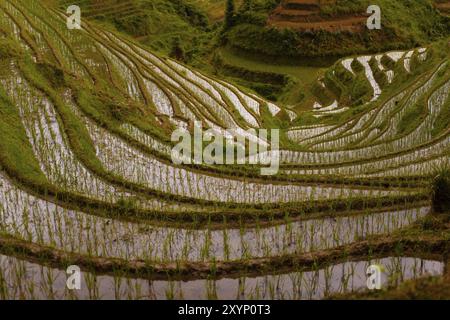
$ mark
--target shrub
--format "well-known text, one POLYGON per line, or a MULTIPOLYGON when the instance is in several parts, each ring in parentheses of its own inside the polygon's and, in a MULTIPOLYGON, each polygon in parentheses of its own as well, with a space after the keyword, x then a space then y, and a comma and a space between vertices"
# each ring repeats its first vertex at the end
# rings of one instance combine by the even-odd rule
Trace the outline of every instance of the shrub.
POLYGON ((38 63, 36 66, 39 73, 47 79, 51 84, 53 88, 61 88, 65 83, 64 73, 62 70, 55 66, 47 63, 38 63))
POLYGON ((440 170, 434 178, 432 182, 432 203, 434 211, 439 213, 448 212, 450 211, 450 169, 447 165, 446 167, 440 170))

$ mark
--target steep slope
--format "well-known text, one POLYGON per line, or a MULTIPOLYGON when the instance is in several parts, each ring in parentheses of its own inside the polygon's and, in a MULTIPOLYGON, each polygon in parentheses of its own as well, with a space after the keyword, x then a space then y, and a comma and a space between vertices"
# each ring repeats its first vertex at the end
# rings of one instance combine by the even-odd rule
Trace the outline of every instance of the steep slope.
MULTIPOLYGON (((0 297, 71 297, 78 294, 82 297, 99 298, 98 293, 114 298, 143 297, 136 287, 120 290, 120 283, 131 276, 138 287, 149 279, 162 281, 149 298, 195 297, 186 289, 197 285, 199 298, 228 297, 243 288, 233 279, 245 273, 253 276, 251 281, 258 287, 266 276, 271 287, 281 279, 294 279, 306 271, 309 277, 316 277, 318 265, 327 279, 343 277, 332 265, 346 263, 347 268, 361 268, 376 256, 387 265, 406 264, 414 275, 444 273, 441 254, 447 251, 448 239, 443 232, 426 233, 419 239, 403 235, 398 229, 424 227, 432 209, 429 185, 437 167, 448 165, 450 140, 450 61, 448 39, 422 47, 370 55, 356 55, 339 60, 317 82, 310 102, 314 112, 302 113, 275 104, 219 78, 198 71, 148 49, 134 40, 92 21, 83 20, 82 30, 67 30, 65 13, 38 0, 0 1, 0 134, 0 255, 1 288, 0 297), (260 175, 261 165, 222 165, 206 163, 178 164, 171 160, 173 130, 181 128, 193 134, 197 120, 207 129, 267 144, 266 138, 256 135, 261 128, 281 128, 280 172, 272 176, 260 175), (48 283, 38 273, 60 276, 66 264, 78 264, 87 272, 83 291, 74 294, 66 292, 64 281, 48 283), (221 276, 232 288, 217 293, 206 285, 221 276), (421 260, 427 249, 441 260, 421 260), (119 287, 114 293, 103 289, 108 283, 119 287), (417 262, 428 266, 417 273, 417 262), (52 290, 28 290, 36 285, 52 290), (103 271, 115 277, 100 277, 103 271), (19 275, 16 268, 28 270, 19 275)), ((246 288, 240 297, 299 297, 295 286, 315 288, 315 279, 304 284, 294 281, 262 295, 257 287, 246 288)), ((305 298, 324 297, 330 293, 322 287, 310 290, 305 298)), ((271 150, 257 156, 263 159, 275 151, 271 150)), ((336 288, 343 288, 341 280, 336 280, 336 288)))
POLYGON ((325 1, 313 0, 283 0, 280 4, 270 15, 268 21, 268 25, 280 28, 288 28, 300 31, 312 31, 325 30, 331 32, 340 32, 344 31, 355 32, 360 32, 364 29, 367 17, 363 8, 351 14, 351 12, 337 16, 324 16, 322 13, 327 6, 332 7, 338 4, 336 0, 325 1))
POLYGON ((208 19, 205 13, 196 4, 189 0, 128 0, 124 1, 110 0, 103 0, 99 1, 89 0, 74 1, 60 0, 56 4, 64 11, 70 5, 75 4, 80 6, 83 18, 100 22, 107 26, 128 34, 156 51, 167 54, 179 49, 182 53, 180 60, 195 62, 197 56, 210 39, 208 32, 208 19))
POLYGON ((382 30, 370 30, 365 27, 367 18, 366 11, 370 3, 364 0, 352 1, 342 0, 320 3, 317 1, 287 0, 282 2, 278 7, 272 8, 269 4, 256 7, 250 11, 240 11, 236 13, 235 25, 228 33, 229 46, 245 51, 275 57, 308 57, 346 55, 365 52, 378 52, 396 49, 403 49, 425 44, 437 38, 448 34, 449 21, 439 14, 428 0, 416 0, 412 3, 407 1, 381 1, 377 3, 382 11, 382 30))

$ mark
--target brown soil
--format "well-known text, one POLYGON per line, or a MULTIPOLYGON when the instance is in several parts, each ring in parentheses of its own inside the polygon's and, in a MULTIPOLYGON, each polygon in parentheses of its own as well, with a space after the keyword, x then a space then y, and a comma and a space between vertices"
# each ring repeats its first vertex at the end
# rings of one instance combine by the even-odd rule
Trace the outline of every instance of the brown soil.
POLYGON ((446 13, 450 13, 450 0, 449 2, 443 3, 437 3, 436 6, 440 11, 446 13))
POLYGON ((281 28, 289 28, 300 31, 312 31, 325 30, 331 32, 347 31, 354 32, 360 32, 364 30, 367 17, 363 16, 354 16, 352 17, 342 17, 336 20, 315 21, 309 22, 278 20, 269 19, 268 23, 269 25, 281 28))
POLYGON ((442 12, 449 13, 450 13, 450 0, 435 0, 434 3, 436 8, 442 12))
MULTIPOLYGON (((366 22, 367 16, 363 14, 358 15, 331 17, 323 17, 320 13, 320 5, 318 0, 286 0, 281 3, 272 13, 269 17, 267 25, 279 28, 289 28, 300 31, 312 31, 325 30, 331 32, 338 32, 342 31, 359 32, 363 30, 366 22)), ((330 0, 329 3, 334 2, 330 0)))

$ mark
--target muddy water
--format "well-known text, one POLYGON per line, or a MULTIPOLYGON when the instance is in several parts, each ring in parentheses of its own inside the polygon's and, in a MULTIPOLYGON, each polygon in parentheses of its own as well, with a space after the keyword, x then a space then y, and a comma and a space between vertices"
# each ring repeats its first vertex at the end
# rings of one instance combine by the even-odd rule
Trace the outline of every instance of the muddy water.
POLYGON ((227 278, 216 280, 169 281, 165 280, 152 281, 147 279, 134 279, 124 278, 119 275, 115 276, 96 275, 91 273, 81 272, 80 290, 68 290, 66 284, 68 276, 65 271, 47 267, 10 257, 0 255, 0 299, 17 299, 21 298, 46 299, 200 299, 321 299, 333 294, 367 290, 367 280, 366 271, 369 265, 377 264, 383 267, 381 278, 382 287, 395 286, 406 280, 429 275, 442 275, 444 271, 444 266, 443 262, 404 257, 390 257, 378 260, 353 262, 347 262, 312 271, 299 271, 283 274, 254 277, 243 277, 235 279, 227 278))

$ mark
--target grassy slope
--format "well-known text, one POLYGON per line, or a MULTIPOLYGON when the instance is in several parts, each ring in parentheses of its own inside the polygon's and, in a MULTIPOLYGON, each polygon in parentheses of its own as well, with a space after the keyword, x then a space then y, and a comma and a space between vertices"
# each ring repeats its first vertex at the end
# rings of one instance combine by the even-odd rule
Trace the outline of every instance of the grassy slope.
MULTIPOLYGON (((139 14, 135 14, 121 18, 114 16, 98 16, 96 20, 102 22, 105 26, 113 27, 118 31, 126 33, 132 36, 151 48, 153 50, 168 55, 172 52, 177 43, 182 49, 185 61, 193 63, 202 59, 198 55, 205 51, 212 35, 206 13, 198 7, 194 0, 132 0, 133 4, 139 9, 139 14)), ((67 0, 45 0, 52 5, 57 1, 60 8, 64 8, 67 4, 67 0)), ((96 2, 93 0, 85 0, 80 4, 82 11, 87 9, 88 5, 96 2)), ((105 6, 105 11, 109 10, 105 6)))
POLYGON ((171 52, 175 41, 179 39, 182 48, 185 53, 187 61, 193 60, 198 53, 204 50, 209 40, 209 35, 207 31, 208 21, 203 12, 197 7, 186 1, 150 0, 142 0, 143 9, 147 15, 148 30, 145 35, 140 39, 144 44, 148 45, 155 50, 167 54, 171 52), (182 2, 184 6, 180 6, 182 2))
MULTIPOLYGON (((199 7, 200 7, 204 9, 211 22, 216 22, 221 21, 224 17, 225 8, 226 4, 226 1, 222 0, 193 0, 191 1, 199 7)), ((243 0, 235 0, 235 5, 238 7, 242 4, 243 0)))
MULTIPOLYGON (((344 33, 332 34, 321 32, 314 34, 300 34, 287 30, 278 30, 265 27, 267 16, 277 4, 278 0, 253 0, 253 7, 251 11, 245 11, 241 9, 242 0, 236 0, 236 25, 227 33, 228 46, 224 47, 220 35, 226 0, 132 0, 141 10, 141 15, 120 20, 113 18, 104 18, 103 22, 133 36, 152 49, 165 55, 169 55, 208 72, 215 72, 242 86, 247 87, 268 99, 295 106, 300 103, 312 105, 311 83, 321 70, 310 65, 330 66, 335 60, 335 55, 345 55, 367 51, 375 51, 379 52, 399 47, 409 48, 426 43, 443 33, 441 18, 428 0, 396 1, 380 0, 376 3, 382 6, 383 14, 383 31, 367 31, 362 34, 353 35, 344 33), (275 77, 288 76, 291 81, 273 84, 270 80, 270 73, 275 77), (215 58, 219 54, 226 64, 233 67, 233 72, 216 64, 215 58), (321 56, 332 55, 325 59, 301 59, 300 56, 321 56), (255 71, 269 73, 265 80, 255 76, 255 71), (229 47, 238 48, 230 51, 229 47), (276 62, 272 57, 277 56, 276 62)), ((359 11, 368 5, 368 0, 340 0, 337 6, 322 8, 322 16, 332 16, 359 11)), ((329 104, 331 97, 327 96, 324 101, 329 104)), ((67 0, 59 0, 64 4, 67 0)), ((88 3, 93 0, 83 0, 88 3)))
POLYGON ((1 88, 0 90, 0 134, 2 138, 0 140, 0 161, 5 167, 4 169, 10 172, 22 172, 24 176, 28 177, 35 183, 47 183, 47 179, 43 174, 29 142, 18 111, 7 97, 1 88))
MULTIPOLYGON (((274 77, 287 75, 292 82, 282 87, 279 93, 274 96, 277 101, 289 105, 294 105, 301 101, 303 106, 305 101, 309 101, 312 97, 310 87, 317 79, 324 69, 320 67, 308 66, 301 64, 291 63, 293 64, 272 62, 255 59, 244 54, 238 54, 229 48, 221 48, 217 52, 226 64, 241 69, 244 75, 246 71, 253 72, 262 72, 272 74, 274 77)), ((247 83, 238 79, 230 79, 240 82, 244 85, 247 83)), ((226 66, 222 73, 227 76, 226 66)), ((256 88, 255 91, 264 95, 264 92, 260 92, 256 88)), ((245 79, 245 75, 240 77, 241 79, 245 79)), ((239 73, 234 76, 239 78, 239 73)), ((252 87, 251 82, 248 86, 252 87)), ((266 95, 267 99, 271 97, 266 95)))
MULTIPOLYGON (((439 36, 448 32, 448 25, 434 8, 429 0, 394 1, 386 0, 380 0, 376 2, 382 9, 382 30, 366 30, 361 34, 317 32, 313 33, 297 33, 288 29, 282 30, 262 26, 257 19, 253 21, 246 19, 237 19, 237 24, 229 33, 228 39, 231 45, 240 49, 273 56, 312 56, 335 55, 348 55, 357 52, 367 51, 378 52, 400 47, 405 48, 427 43, 439 36)), ((259 14, 264 15, 270 13, 268 9, 261 9, 259 14)), ((365 4, 366 0, 356 0, 365 4)))

